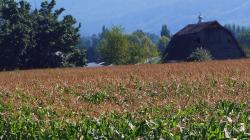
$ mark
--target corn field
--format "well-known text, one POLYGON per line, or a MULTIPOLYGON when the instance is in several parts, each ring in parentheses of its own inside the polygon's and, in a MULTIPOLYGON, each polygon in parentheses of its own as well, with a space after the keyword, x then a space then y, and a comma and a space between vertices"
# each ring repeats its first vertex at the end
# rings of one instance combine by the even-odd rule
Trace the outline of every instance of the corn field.
POLYGON ((246 139, 250 139, 250 60, 240 60, 216 61, 197 63, 188 63, 149 65, 122 66, 95 68, 53 69, 1 72, 0 75, 0 139, 77 139, 81 140, 110 139, 136 139, 141 140, 156 139, 160 140, 169 139, 246 139))

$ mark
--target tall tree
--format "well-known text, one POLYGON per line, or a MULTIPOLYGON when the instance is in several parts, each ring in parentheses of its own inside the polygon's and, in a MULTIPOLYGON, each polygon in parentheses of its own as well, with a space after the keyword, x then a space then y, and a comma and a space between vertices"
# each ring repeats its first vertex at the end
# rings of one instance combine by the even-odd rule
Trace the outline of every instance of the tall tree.
POLYGON ((159 55, 157 49, 157 48, 150 38, 149 37, 147 33, 145 33, 141 30, 138 30, 134 32, 129 36, 130 48, 130 62, 133 64, 140 63, 144 63, 146 59, 158 56, 159 55))
POLYGON ((87 57, 88 62, 100 62, 100 56, 98 50, 98 45, 100 41, 100 37, 98 35, 94 34, 91 36, 82 37, 81 42, 81 47, 86 49, 87 57))
POLYGON ((165 36, 164 36, 162 37, 161 37, 157 44, 157 49, 158 47, 159 53, 160 51, 162 55, 165 51, 169 42, 170 42, 170 39, 165 36))
POLYGON ((4 4, 2 8, 2 18, 4 21, 0 29, 0 45, 1 49, 0 56, 0 69, 31 68, 39 68, 56 67, 60 67, 64 66, 65 57, 73 52, 79 53, 75 51, 76 47, 80 40, 80 36, 79 32, 80 26, 75 27, 76 21, 71 15, 66 15, 60 21, 59 18, 64 10, 63 8, 55 10, 54 9, 56 2, 55 0, 51 0, 51 2, 45 1, 41 3, 41 9, 32 11, 29 3, 23 0, 17 2, 14 0, 5 0, 4 4))
POLYGON ((171 36, 170 31, 167 26, 168 25, 163 25, 161 31, 161 37, 166 36, 164 37, 170 38, 171 36))
POLYGON ((107 65, 112 64, 117 64, 115 65, 123 64, 127 64, 129 55, 128 50, 129 46, 127 38, 124 34, 122 28, 120 27, 114 26, 116 27, 113 27, 109 30, 106 33, 102 39, 100 43, 100 53, 103 60, 107 65))
POLYGON ((76 45, 79 44, 80 38, 79 30, 81 26, 75 27, 76 21, 71 15, 65 15, 61 21, 59 21, 59 17, 65 9, 62 8, 54 11, 53 10, 56 4, 55 0, 52 0, 50 3, 46 1, 41 3, 41 8, 39 11, 35 11, 34 14, 36 23, 35 27, 36 31, 35 37, 40 39, 36 41, 36 47, 28 49, 28 55, 30 58, 27 64, 28 66, 32 65, 34 67, 59 67, 63 66, 63 59, 62 55, 57 55, 59 51, 63 54, 71 53, 76 45))
POLYGON ((124 64, 133 64, 144 63, 147 59, 155 57, 160 55, 159 54, 157 48, 150 38, 149 39, 148 34, 147 34, 141 30, 136 31, 131 34, 124 34, 122 28, 115 26, 110 29, 106 29, 105 33, 99 44, 100 48, 99 47, 99 51, 103 61, 107 64, 113 64, 117 65, 124 64))
POLYGON ((33 27, 33 23, 31 19, 32 19, 30 13, 30 6, 27 2, 23 1, 22 1, 18 3, 13 0, 6 0, 2 8, 2 16, 3 21, 2 25, 0 27, 0 50, 1 48, 0 55, 0 69, 5 69, 7 70, 16 68, 20 66, 21 62, 20 58, 24 56, 26 52, 25 51, 26 48, 30 48, 33 44, 34 46, 33 35, 34 31, 32 27, 33 27))

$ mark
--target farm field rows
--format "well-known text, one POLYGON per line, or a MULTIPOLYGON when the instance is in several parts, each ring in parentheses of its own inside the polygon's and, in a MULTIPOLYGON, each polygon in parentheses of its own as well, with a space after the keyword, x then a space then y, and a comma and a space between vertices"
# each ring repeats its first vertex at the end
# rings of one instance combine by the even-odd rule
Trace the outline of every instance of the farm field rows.
POLYGON ((209 62, 149 65, 122 66, 95 68, 75 68, 17 71, 0 73, 0 139, 218 139, 229 138, 250 139, 250 60, 241 60, 213 61, 209 62))

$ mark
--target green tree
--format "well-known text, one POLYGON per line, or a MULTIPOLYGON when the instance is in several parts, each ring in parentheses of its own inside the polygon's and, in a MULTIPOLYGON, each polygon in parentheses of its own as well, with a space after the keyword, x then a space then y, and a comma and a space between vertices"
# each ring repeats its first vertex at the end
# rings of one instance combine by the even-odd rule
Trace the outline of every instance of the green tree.
POLYGON ((146 34, 151 40, 154 44, 157 44, 160 38, 161 37, 153 33, 146 33, 146 34))
POLYGON ((247 58, 250 58, 250 46, 246 45, 241 45, 241 47, 246 55, 247 58))
POLYGON ((103 39, 102 38, 104 37, 108 30, 108 27, 107 29, 105 25, 102 26, 102 31, 99 35, 99 38, 103 39))
POLYGON ((75 27, 76 21, 71 15, 67 15, 63 17, 63 18, 60 22, 59 17, 65 9, 62 8, 57 10, 53 10, 56 4, 55 0, 52 0, 50 3, 46 1, 41 3, 41 8, 39 11, 35 11, 33 15, 34 15, 36 23, 34 28, 36 29, 35 38, 40 38, 36 42, 36 46, 32 48, 29 48, 27 56, 30 57, 29 61, 26 63, 28 67, 32 65, 32 66, 36 68, 47 67, 59 67, 63 66, 63 58, 55 53, 60 52, 65 54, 74 52, 74 46, 77 46, 80 42, 80 35, 79 33, 80 25, 77 27, 75 27))
POLYGON ((148 35, 141 30, 138 30, 134 32, 129 36, 130 48, 131 53, 130 54, 130 59, 132 63, 133 64, 140 63, 144 63, 146 59, 148 59, 154 57, 159 56, 159 54, 157 48, 150 38, 149 39, 148 35))
POLYGON ((169 42, 170 42, 170 39, 165 36, 164 36, 160 38, 157 44, 157 47, 160 53, 163 54, 165 51, 169 42))
POLYGON ((65 55, 67 56, 63 57, 64 59, 64 66, 67 67, 82 67, 86 65, 86 54, 84 49, 80 48, 73 48, 73 51, 65 55))
POLYGON ((131 64, 144 63, 142 62, 146 60, 145 59, 143 53, 143 49, 141 40, 137 35, 133 34, 128 36, 129 44, 129 63, 131 64))
POLYGON ((3 70, 3 69, 8 70, 16 68, 20 66, 21 64, 21 60, 20 58, 24 56, 26 52, 25 53, 26 48, 31 48, 35 43, 33 40, 34 35, 33 24, 32 18, 30 14, 30 6, 28 2, 22 1, 18 3, 13 0, 6 0, 1 10, 2 14, 1 18, 3 19, 3 23, 0 27, 0 50, 1 48, 0 55, 0 69, 3 70))
POLYGON ((85 36, 87 37, 82 37, 81 42, 81 43, 80 47, 85 49, 87 50, 86 53, 88 54, 86 54, 88 62, 99 62, 100 60, 100 56, 98 50, 98 45, 100 41, 100 37, 95 34, 93 34, 93 35, 89 37, 85 36))
MULTIPOLYGON (((0 57, 0 69, 11 69, 20 68, 24 69, 33 68, 61 67, 64 66, 64 57, 75 52, 77 53, 76 48, 80 40, 80 36, 79 32, 80 26, 75 27, 76 21, 71 15, 66 15, 60 21, 59 18, 64 10, 63 8, 54 10, 56 4, 55 0, 51 0, 51 2, 45 1, 41 3, 41 8, 38 10, 31 10, 29 3, 23 0, 17 2, 14 0, 5 0, 4 4, 2 8, 2 16, 3 22, 1 27, 0 25, 0 50, 1 48, 0 57)), ((85 60, 82 57, 81 60, 85 60)))
POLYGON ((105 34, 100 42, 100 54, 102 58, 102 59, 107 65, 112 64, 118 65, 122 64, 126 64, 128 63, 129 55, 129 43, 127 38, 125 34, 124 36, 123 29, 120 27, 115 26, 108 30, 107 30, 105 34))
POLYGON ((239 32, 238 38, 238 42, 239 40, 240 44, 249 45, 250 47, 250 31, 245 31, 240 33, 239 32))
POLYGON ((139 47, 141 46, 134 45, 130 45, 129 48, 129 59, 128 63, 131 64, 145 63, 144 62, 145 60, 143 52, 143 48, 139 47))
POLYGON ((143 53, 144 51, 143 55, 144 53, 144 58, 150 58, 158 56, 158 53, 157 48, 148 37, 144 36, 141 41, 142 41, 143 53))
POLYGON ((148 59, 154 57, 159 56, 159 54, 157 50, 157 48, 150 38, 142 30, 138 30, 129 35, 124 34, 122 29, 119 27, 114 27, 112 28, 107 30, 100 43, 100 53, 102 57, 104 62, 107 64, 117 64, 115 65, 124 64, 134 64, 143 63, 148 59))
POLYGON ((171 37, 170 32, 170 31, 167 26, 168 25, 163 25, 161 31, 161 37, 166 36, 164 37, 170 38, 171 37))

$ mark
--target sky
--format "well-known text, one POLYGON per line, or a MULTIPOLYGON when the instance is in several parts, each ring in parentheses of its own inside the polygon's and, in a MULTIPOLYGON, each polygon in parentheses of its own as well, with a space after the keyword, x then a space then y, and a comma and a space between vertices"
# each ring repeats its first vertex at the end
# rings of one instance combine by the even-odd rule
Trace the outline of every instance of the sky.
MULTIPOLYGON (((57 0, 57 8, 64 7, 66 10, 64 14, 70 14, 74 16, 77 20, 77 21, 82 23, 82 27, 81 32, 87 35, 100 32, 103 25, 109 27, 113 25, 119 25, 125 28, 125 32, 131 32, 137 29, 142 29, 147 32, 151 32, 159 34, 162 25, 167 24, 172 32, 174 33, 182 28, 188 24, 197 22, 197 16, 201 13, 204 17, 204 21, 214 20, 218 20, 221 24, 232 23, 243 25, 250 25, 250 17, 249 13, 250 5, 250 0, 57 0)), ((41 0, 30 0, 34 8, 35 7, 39 7, 41 0)))

